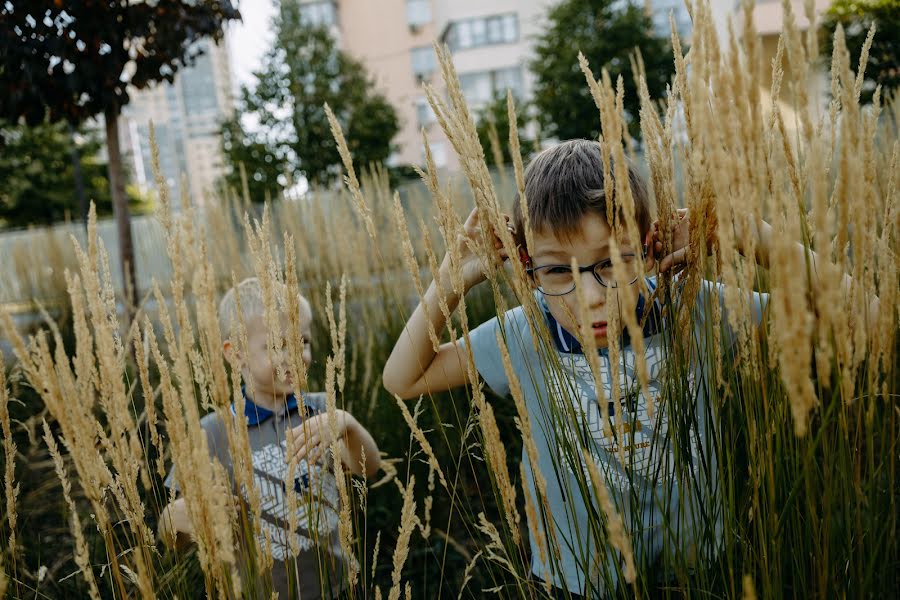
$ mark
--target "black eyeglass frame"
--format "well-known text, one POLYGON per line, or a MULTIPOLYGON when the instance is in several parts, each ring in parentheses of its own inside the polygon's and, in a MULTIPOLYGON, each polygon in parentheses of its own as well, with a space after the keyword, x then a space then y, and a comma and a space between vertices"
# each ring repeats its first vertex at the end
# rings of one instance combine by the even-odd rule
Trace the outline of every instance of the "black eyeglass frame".
MULTIPOLYGON (((600 285, 609 289, 616 289, 620 284, 610 285, 601 278, 597 271, 597 267, 602 265, 603 267, 612 266, 612 258, 607 258, 589 265, 582 267, 578 267, 578 276, 586 272, 591 272, 596 280, 600 285)), ((525 272, 537 280, 536 272, 546 269, 562 267, 571 269, 571 265, 556 264, 538 266, 525 268, 525 272)), ((576 289, 577 283, 573 276, 572 288, 567 291, 562 293, 550 293, 546 291, 538 284, 538 288, 544 295, 554 297, 564 296, 570 294, 576 289)), ((626 253, 621 255, 623 259, 627 257, 636 258, 639 256, 633 253, 626 253)), ((646 256, 648 251, 645 245, 640 255, 642 261, 646 256)), ((637 276, 626 285, 632 285, 637 282, 640 276, 637 276)))

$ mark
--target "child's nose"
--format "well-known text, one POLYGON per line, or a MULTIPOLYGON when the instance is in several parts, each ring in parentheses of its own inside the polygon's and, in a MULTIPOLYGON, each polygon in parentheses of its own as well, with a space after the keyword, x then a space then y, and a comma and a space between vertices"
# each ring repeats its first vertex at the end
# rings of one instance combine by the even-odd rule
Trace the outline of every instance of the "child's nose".
POLYGON ((585 300, 589 307, 604 304, 606 300, 607 288, 600 283, 594 273, 590 272, 581 273, 581 280, 579 284, 582 288, 585 300))

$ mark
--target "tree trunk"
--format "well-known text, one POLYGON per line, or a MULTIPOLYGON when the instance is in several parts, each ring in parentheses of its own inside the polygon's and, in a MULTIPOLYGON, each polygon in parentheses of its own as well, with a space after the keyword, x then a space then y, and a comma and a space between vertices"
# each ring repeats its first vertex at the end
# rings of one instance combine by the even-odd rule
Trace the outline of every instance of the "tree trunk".
POLYGON ((86 196, 80 158, 76 141, 76 131, 71 122, 67 122, 70 136, 71 146, 71 156, 76 197, 78 201, 81 219, 85 228, 87 227, 88 214, 89 210, 88 204, 86 196))
POLYGON ((122 277, 124 287, 123 294, 127 322, 129 325, 136 309, 138 294, 136 282, 133 245, 131 231, 129 209, 125 189, 125 183, 119 143, 118 120, 119 112, 117 104, 113 104, 105 112, 107 150, 109 155, 108 160, 108 168, 114 216, 116 221, 122 277))

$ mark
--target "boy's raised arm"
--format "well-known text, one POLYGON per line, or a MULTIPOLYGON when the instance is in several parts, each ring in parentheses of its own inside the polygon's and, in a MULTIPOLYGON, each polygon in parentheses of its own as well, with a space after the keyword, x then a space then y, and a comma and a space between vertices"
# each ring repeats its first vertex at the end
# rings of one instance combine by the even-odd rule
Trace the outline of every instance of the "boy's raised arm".
MULTIPOLYGON (((452 291, 449 254, 442 261, 438 277, 440 281, 433 281, 407 323, 385 365, 383 373, 383 385, 390 392, 402 398, 413 398, 427 393, 443 391, 464 385, 468 382, 465 353, 460 342, 441 344, 436 353, 429 335, 429 322, 439 336, 446 326, 446 320, 440 308, 441 292, 451 313, 458 305, 460 297, 452 291)), ((477 212, 473 209, 464 225, 465 235, 459 238, 462 274, 466 292, 486 278, 479 260, 471 248, 469 243, 480 235, 477 212)))
MULTIPOLYGON (((659 260, 659 271, 664 272, 681 266, 686 262, 688 238, 689 218, 687 209, 679 209, 673 223, 673 252, 659 260)), ((751 231, 736 237, 738 251, 746 257, 746 235, 754 236, 755 260, 761 266, 768 269, 772 252, 774 231, 771 225, 764 221, 759 221, 751 231)), ((817 253, 797 241, 792 246, 804 265, 808 259, 810 284, 814 289, 820 286, 821 269, 819 265, 822 259, 817 253)), ((879 309, 879 299, 874 296, 869 299, 866 316, 867 324, 870 328, 875 325, 879 309)), ((854 279, 845 273, 840 275, 842 288, 849 294, 854 279)), ((663 248, 655 223, 654 228, 654 252, 660 252, 663 248)))

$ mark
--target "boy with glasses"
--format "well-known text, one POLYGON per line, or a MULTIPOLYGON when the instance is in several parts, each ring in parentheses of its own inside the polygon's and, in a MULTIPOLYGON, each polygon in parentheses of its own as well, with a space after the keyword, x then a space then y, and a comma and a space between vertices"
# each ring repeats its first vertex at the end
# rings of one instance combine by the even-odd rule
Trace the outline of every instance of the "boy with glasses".
MULTIPOLYGON (((710 552, 715 546, 721 519, 712 514, 708 491, 717 485, 714 480, 702 490, 675 480, 667 410, 648 407, 646 399, 662 397, 664 352, 660 303, 638 293, 632 309, 643 328, 643 355, 649 375, 648 394, 639 393, 637 358, 625 331, 615 370, 608 351, 609 298, 621 287, 632 286, 655 265, 654 252, 663 250, 654 233, 651 199, 640 175, 629 165, 629 181, 635 203, 634 215, 644 247, 636 248, 619 239, 620 265, 613 265, 600 143, 571 139, 535 156, 525 173, 525 188, 534 246, 526 248, 521 208, 517 198, 511 230, 534 289, 553 348, 549 357, 520 306, 475 328, 466 339, 441 345, 436 353, 428 335, 429 321, 437 332, 447 326, 438 301, 442 289, 451 312, 460 300, 452 291, 449 256, 444 258, 439 276, 443 285, 432 283, 397 343, 383 371, 385 388, 404 399, 467 385, 467 346, 471 348, 479 375, 496 394, 509 396, 510 386, 497 336, 503 336, 526 404, 540 464, 531 464, 523 450, 525 489, 533 506, 540 506, 534 474, 539 469, 546 483, 546 500, 555 533, 551 535, 539 515, 529 526, 533 576, 554 586, 559 597, 612 595, 625 584, 615 580, 619 554, 592 536, 588 525, 592 510, 596 521, 597 499, 584 491, 585 464, 582 452, 573 455, 572 448, 584 447, 593 459, 633 539, 636 561, 652 565, 664 551, 693 557, 700 547, 710 552), (596 392, 595 379, 575 332, 589 329, 599 351, 601 395, 596 392), (581 288, 590 328, 581 328, 576 278, 581 288), (558 552, 543 552, 533 534, 558 541, 558 552), (612 573, 613 580, 597 581, 588 570, 612 573), (613 372, 618 372, 619 385, 613 385, 613 372)), ((710 458, 706 440, 707 421, 705 391, 700 385, 694 393, 698 400, 685 454, 697 476, 711 478, 715 457, 710 458)), ((485 279, 480 260, 461 239, 461 268, 466 291, 485 279)), ((721 302, 721 286, 704 281, 698 302, 721 302)), ((466 235, 473 241, 481 236, 477 214, 474 210, 465 223, 466 235)), ((760 321, 766 296, 753 293, 750 303, 754 321, 760 321)), ((684 211, 675 234, 675 248, 686 245, 687 218, 684 211)), ((668 270, 684 260, 681 249, 659 262, 660 271, 668 270)), ((690 382, 708 379, 702 362, 688 377, 690 382)), ((695 327, 702 326, 703 311, 694 311, 695 327)), ((646 277, 647 289, 655 290, 655 277, 646 277)))

